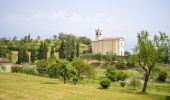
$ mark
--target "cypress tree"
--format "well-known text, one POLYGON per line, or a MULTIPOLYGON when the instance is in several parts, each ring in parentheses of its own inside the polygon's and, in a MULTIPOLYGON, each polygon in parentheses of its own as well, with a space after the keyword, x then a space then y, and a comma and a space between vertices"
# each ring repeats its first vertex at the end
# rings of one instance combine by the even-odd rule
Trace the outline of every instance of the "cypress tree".
POLYGON ((54 51, 54 46, 51 46, 50 58, 55 58, 54 51))
POLYGON ((20 64, 22 63, 23 55, 23 51, 21 47, 19 47, 18 50, 18 59, 17 63, 20 64))
POLYGON ((62 39, 59 50, 59 59, 64 59, 65 57, 65 43, 63 39, 62 39))
POLYGON ((79 42, 77 40, 76 51, 76 57, 79 57, 80 52, 79 51, 79 42))
POLYGON ((26 51, 25 49, 21 52, 23 52, 22 58, 22 62, 28 62, 29 60, 29 56, 26 51))
POLYGON ((48 46, 44 43, 43 54, 43 56, 44 54, 43 59, 47 59, 48 46))
POLYGON ((43 51, 44 53, 44 47, 43 43, 41 43, 38 51, 38 56, 36 57, 40 60, 41 60, 45 57, 42 56, 44 56, 43 51))
POLYGON ((74 40, 72 40, 71 45, 71 59, 69 60, 73 61, 72 60, 75 56, 76 52, 75 48, 75 44, 74 40))
POLYGON ((36 55, 35 48, 32 48, 31 51, 31 56, 30 54, 31 62, 32 63, 34 63, 36 58, 36 55))

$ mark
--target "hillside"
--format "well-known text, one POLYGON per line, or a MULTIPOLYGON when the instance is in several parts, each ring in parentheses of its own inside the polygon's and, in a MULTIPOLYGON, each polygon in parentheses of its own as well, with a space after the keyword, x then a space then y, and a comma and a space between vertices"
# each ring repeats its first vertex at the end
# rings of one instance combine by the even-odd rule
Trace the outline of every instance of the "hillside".
POLYGON ((99 85, 96 83, 80 84, 76 85, 72 85, 72 83, 65 84, 64 85, 62 81, 57 79, 53 79, 35 76, 22 74, 12 73, 6 73, 0 72, 0 99, 3 100, 48 100, 75 100, 114 100, 141 100, 165 100, 165 96, 160 94, 152 94, 150 93, 146 94, 142 94, 134 92, 130 93, 122 90, 117 90, 111 86, 108 90, 100 89, 99 90, 99 85))

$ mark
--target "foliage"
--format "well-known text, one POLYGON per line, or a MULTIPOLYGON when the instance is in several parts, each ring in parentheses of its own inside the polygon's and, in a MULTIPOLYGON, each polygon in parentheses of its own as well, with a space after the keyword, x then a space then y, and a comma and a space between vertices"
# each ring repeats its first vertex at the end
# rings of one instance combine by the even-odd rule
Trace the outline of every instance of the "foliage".
POLYGON ((120 81, 125 81, 128 77, 127 73, 126 73, 122 71, 116 71, 117 81, 122 80, 120 81))
POLYGON ((51 58, 55 58, 54 52, 55 54, 54 46, 51 46, 50 57, 51 58))
POLYGON ((49 76, 50 77, 57 77, 58 75, 57 70, 58 72, 58 67, 56 63, 54 64, 53 64, 47 68, 47 73, 49 76))
POLYGON ((80 37, 79 36, 79 41, 84 44, 89 45, 91 44, 91 40, 88 38, 84 36, 80 37))
POLYGON ((65 43, 63 39, 62 39, 59 50, 59 59, 64 59, 65 57, 65 51, 64 53, 65 49, 65 43))
POLYGON ((33 63, 35 62, 36 58, 36 53, 35 48, 32 48, 31 51, 31 55, 30 56, 32 64, 33 63))
POLYGON ((76 57, 79 57, 80 55, 80 49, 79 51, 80 47, 79 42, 77 42, 76 47, 76 57))
POLYGON ((74 70, 75 73, 78 78, 79 76, 79 78, 83 76, 93 76, 94 74, 94 67, 86 63, 81 59, 76 57, 76 58, 73 59, 72 63, 74 70))
POLYGON ((40 60, 45 59, 47 59, 47 54, 48 48, 46 44, 46 43, 41 42, 38 52, 37 58, 40 60))
POLYGON ((44 60, 39 60, 36 62, 36 66, 37 70, 39 73, 39 74, 43 74, 46 73, 47 67, 49 63, 47 60, 43 59, 44 60))
POLYGON ((120 82, 120 85, 123 89, 125 87, 126 83, 124 82, 120 82))
POLYGON ((0 65, 0 71, 5 71, 6 69, 6 67, 1 64, 0 65))
POLYGON ((125 65, 125 61, 121 58, 117 58, 117 60, 116 67, 119 68, 124 68, 122 69, 126 68, 125 65))
POLYGON ((134 90, 135 88, 140 86, 141 82, 140 83, 140 79, 138 75, 139 74, 133 73, 131 73, 129 80, 130 85, 133 87, 134 90))
POLYGON ((72 80, 74 84, 75 86, 79 80, 79 78, 78 77, 74 75, 72 78, 72 80))
POLYGON ((28 66, 23 66, 23 71, 22 72, 26 74, 34 75, 38 75, 38 72, 35 66, 31 66, 27 65, 28 66))
POLYGON ((163 71, 161 71, 158 76, 157 80, 160 82, 165 82, 167 77, 167 72, 163 71))
POLYGON ((60 76, 64 79, 64 84, 66 84, 66 80, 70 78, 72 73, 73 69, 72 65, 66 60, 59 60, 57 65, 58 69, 57 72, 59 75, 60 76))
POLYGON ((111 53, 113 52, 108 52, 106 56, 103 57, 105 60, 109 62, 117 60, 116 59, 116 54, 111 53))
POLYGON ((165 34, 167 33, 158 32, 160 33, 159 36, 155 35, 154 38, 153 42, 154 40, 154 46, 155 46, 158 53, 157 52, 157 57, 158 59, 159 57, 158 62, 168 63, 168 62, 170 55, 170 38, 167 37, 169 36, 165 34))
POLYGON ((112 81, 117 81, 116 70, 116 68, 111 66, 109 66, 106 71, 106 77, 110 79, 112 81))
POLYGON ((11 66, 11 72, 18 73, 22 73, 23 69, 23 67, 17 66, 11 66))
POLYGON ((107 79, 104 79, 100 81, 100 85, 103 89, 107 89, 111 84, 111 81, 110 80, 106 78, 107 79))
POLYGON ((26 51, 24 48, 22 52, 23 52, 23 56, 22 54, 23 58, 22 56, 22 62, 29 62, 29 56, 26 51))
POLYGON ((167 40, 167 35, 164 33, 160 33, 160 36, 156 36, 156 34, 153 40, 151 40, 150 41, 149 36, 147 31, 140 31, 142 32, 138 33, 138 41, 137 45, 135 49, 136 61, 139 65, 145 72, 145 76, 144 85, 142 91, 144 94, 146 91, 147 85, 151 72, 157 63, 158 63, 163 59, 161 58, 166 56, 164 52, 167 50, 166 46, 163 45, 167 44, 167 41, 164 40, 167 40))
POLYGON ((124 55, 127 56, 131 55, 130 52, 126 51, 125 50, 124 55))

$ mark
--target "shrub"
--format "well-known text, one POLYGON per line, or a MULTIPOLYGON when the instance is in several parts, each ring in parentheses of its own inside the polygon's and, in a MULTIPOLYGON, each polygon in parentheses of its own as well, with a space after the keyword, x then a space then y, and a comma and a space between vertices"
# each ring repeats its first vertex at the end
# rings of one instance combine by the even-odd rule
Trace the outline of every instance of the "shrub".
POLYGON ((132 89, 135 89, 137 85, 139 87, 141 83, 139 77, 136 73, 133 73, 129 76, 131 76, 129 81, 131 86, 134 88, 132 89))
POLYGON ((109 66, 106 71, 106 77, 110 79, 112 81, 117 81, 116 70, 114 67, 109 66))
POLYGON ((113 67, 108 67, 106 71, 106 77, 110 79, 112 81, 121 81, 119 80, 123 81, 127 79, 128 78, 128 74, 124 72, 120 71, 115 71, 117 70, 113 67))
POLYGON ((34 75, 38 75, 38 72, 35 66, 23 66, 23 71, 22 72, 27 74, 34 75))
POLYGON ((100 81, 100 84, 102 88, 106 89, 111 85, 111 81, 108 79, 104 79, 100 81))
POLYGON ((119 68, 123 68, 124 70, 125 66, 125 63, 123 59, 121 58, 117 58, 117 60, 116 67, 119 68))
POLYGON ((77 84, 78 80, 79 80, 77 76, 74 76, 73 75, 72 80, 75 86, 77 84))
POLYGON ((167 72, 163 71, 161 71, 158 76, 157 80, 161 82, 165 82, 167 77, 167 72))
POLYGON ((120 82, 120 85, 123 89, 126 84, 125 82, 124 82, 120 82))
POLYGON ((116 76, 118 82, 120 79, 122 81, 126 80, 128 77, 127 73, 121 71, 117 71, 116 74, 117 78, 116 76))
POLYGON ((11 68, 11 72, 20 73, 22 73, 23 69, 23 67, 17 66, 12 66, 11 68))
POLYGON ((58 68, 57 64, 52 64, 51 66, 47 68, 47 73, 49 76, 50 77, 56 77, 57 75, 57 68, 58 68))

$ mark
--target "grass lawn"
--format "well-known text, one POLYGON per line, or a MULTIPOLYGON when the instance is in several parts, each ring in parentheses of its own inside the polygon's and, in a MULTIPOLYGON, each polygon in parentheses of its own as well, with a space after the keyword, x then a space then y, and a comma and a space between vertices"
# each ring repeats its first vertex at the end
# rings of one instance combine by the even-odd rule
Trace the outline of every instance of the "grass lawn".
POLYGON ((47 100, 55 100, 53 99, 62 100, 165 100, 165 95, 157 93, 153 93, 141 94, 138 92, 132 92, 114 89, 112 85, 109 89, 103 90, 105 89, 99 89, 99 85, 96 83, 90 83, 93 85, 88 84, 84 84, 72 85, 71 83, 65 84, 63 84, 63 81, 57 79, 53 79, 35 76, 22 74, 14 73, 6 73, 0 72, 0 100, 47 100))

